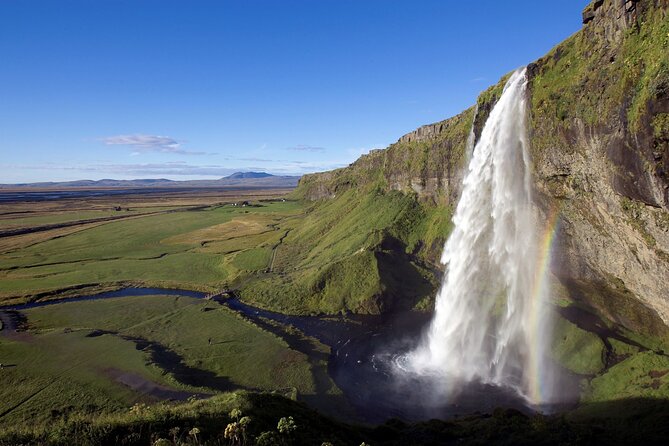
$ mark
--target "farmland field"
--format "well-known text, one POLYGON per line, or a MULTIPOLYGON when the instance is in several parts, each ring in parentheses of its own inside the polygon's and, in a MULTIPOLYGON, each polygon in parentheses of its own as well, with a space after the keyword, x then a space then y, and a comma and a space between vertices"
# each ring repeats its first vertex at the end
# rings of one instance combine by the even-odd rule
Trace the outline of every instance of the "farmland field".
POLYGON ((73 287, 107 288, 121 285, 136 284, 209 291, 231 286, 257 272, 268 268, 273 249, 293 219, 298 218, 303 206, 294 201, 270 200, 276 192, 258 193, 254 195, 229 196, 209 195, 163 197, 129 197, 125 203, 120 196, 96 200, 49 203, 27 203, 4 206, 0 219, 0 253, 0 298, 5 303, 16 303, 28 300, 41 293, 50 293, 73 287), (251 206, 234 206, 235 203, 250 200, 251 206))

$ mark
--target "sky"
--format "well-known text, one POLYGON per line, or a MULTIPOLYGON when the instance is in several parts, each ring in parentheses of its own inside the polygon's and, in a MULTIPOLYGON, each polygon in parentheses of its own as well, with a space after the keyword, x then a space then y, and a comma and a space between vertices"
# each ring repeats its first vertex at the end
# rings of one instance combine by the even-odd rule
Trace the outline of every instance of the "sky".
POLYGON ((262 171, 282 175, 296 175, 346 166, 371 149, 387 147, 402 135, 422 125, 446 119, 473 105, 478 94, 506 73, 535 60, 581 27, 581 12, 588 0, 535 1, 371 0, 48 0, 0 0, 0 183, 116 178, 215 179, 237 171, 262 171))

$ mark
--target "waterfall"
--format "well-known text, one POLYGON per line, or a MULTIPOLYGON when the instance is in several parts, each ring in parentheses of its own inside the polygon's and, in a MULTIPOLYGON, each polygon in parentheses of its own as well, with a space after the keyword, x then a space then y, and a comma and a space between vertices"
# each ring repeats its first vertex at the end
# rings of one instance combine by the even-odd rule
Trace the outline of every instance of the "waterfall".
POLYGON ((544 293, 539 291, 542 279, 538 267, 537 232, 531 204, 531 173, 526 124, 526 69, 518 69, 509 79, 499 100, 490 113, 472 155, 463 183, 462 195, 453 216, 454 230, 445 244, 442 258, 447 270, 436 300, 434 317, 422 343, 397 363, 403 371, 440 378, 454 392, 460 383, 476 380, 481 382, 510 388, 533 403, 545 402, 540 390, 541 368, 549 326, 544 293))

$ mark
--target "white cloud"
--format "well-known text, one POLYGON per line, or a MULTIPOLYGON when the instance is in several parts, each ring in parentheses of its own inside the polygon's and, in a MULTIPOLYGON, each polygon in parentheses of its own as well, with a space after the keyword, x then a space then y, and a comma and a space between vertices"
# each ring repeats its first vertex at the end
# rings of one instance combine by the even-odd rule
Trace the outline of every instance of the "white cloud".
POLYGON ((202 152, 186 150, 181 148, 182 144, 175 139, 167 136, 134 134, 132 135, 119 135, 106 137, 101 139, 104 144, 111 146, 123 146, 131 148, 134 151, 130 154, 134 156, 146 152, 155 152, 188 155, 203 155, 207 152, 202 152))

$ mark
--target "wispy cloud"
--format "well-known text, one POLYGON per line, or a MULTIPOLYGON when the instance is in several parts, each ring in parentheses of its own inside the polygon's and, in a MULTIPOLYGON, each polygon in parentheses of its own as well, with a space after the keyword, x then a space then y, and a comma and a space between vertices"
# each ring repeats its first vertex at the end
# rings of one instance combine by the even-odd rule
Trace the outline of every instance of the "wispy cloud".
POLYGON ((51 163, 24 165, 6 165, 0 164, 0 169, 11 169, 15 171, 34 170, 69 173, 68 177, 79 175, 89 177, 118 177, 131 178, 181 177, 185 176, 196 177, 217 177, 226 176, 238 171, 262 171, 282 175, 300 175, 307 173, 334 169, 347 164, 335 161, 311 162, 278 160, 271 162, 258 162, 236 163, 232 165, 206 164, 201 165, 184 162, 149 163, 105 164, 81 164, 67 165, 51 163))
POLYGON ((471 79, 470 78, 470 82, 482 82, 486 80, 486 78, 484 77, 476 77, 471 79))
POLYGON ((133 155, 139 154, 145 152, 155 152, 188 155, 205 155, 205 152, 186 150, 181 147, 182 143, 172 137, 155 135, 132 134, 134 135, 119 135, 106 137, 101 139, 104 144, 111 146, 123 146, 133 149, 133 155))
POLYGON ((322 152, 326 151, 326 149, 322 147, 317 146, 303 145, 298 145, 294 146, 285 148, 285 150, 295 151, 308 152, 322 152))

